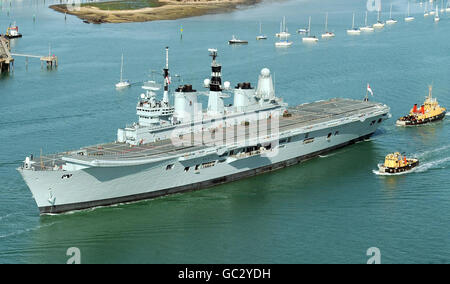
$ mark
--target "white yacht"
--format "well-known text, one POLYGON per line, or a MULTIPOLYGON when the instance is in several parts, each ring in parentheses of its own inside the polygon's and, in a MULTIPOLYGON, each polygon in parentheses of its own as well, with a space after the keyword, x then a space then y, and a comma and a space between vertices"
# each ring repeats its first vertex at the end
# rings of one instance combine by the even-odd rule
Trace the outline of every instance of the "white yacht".
POLYGON ((378 29, 383 29, 385 27, 385 23, 381 21, 381 5, 378 11, 377 24, 376 22, 373 26, 373 28, 378 29))
POLYGON ((278 33, 277 32, 276 37, 282 38, 286 38, 290 36, 291 35, 288 31, 286 24, 286 20, 284 16, 283 19, 283 20, 280 24, 280 33, 278 33))
POLYGON ((415 20, 415 19, 414 17, 410 15, 410 2, 408 2, 408 14, 406 18, 405 17, 405 22, 410 22, 415 20))
POLYGON ((429 11, 428 10, 428 2, 426 2, 425 6, 424 17, 429 17, 430 15, 429 11))
POLYGON ((439 7, 437 4, 436 8, 436 12, 435 15, 434 22, 438 22, 440 21, 439 12, 439 7))
POLYGON ((309 23, 308 34, 307 36, 302 38, 302 40, 303 42, 312 43, 318 42, 318 38, 315 36, 311 36, 311 32, 310 34, 311 28, 311 17, 309 17, 309 23))
POLYGON ((450 12, 450 4, 448 1, 447 3, 446 12, 450 12))
POLYGON ((392 9, 393 5, 391 3, 390 12, 390 16, 389 20, 386 21, 386 24, 391 25, 398 23, 398 21, 394 19, 393 20, 392 13, 392 9))
POLYGON ((355 28, 355 13, 353 13, 353 17, 352 28, 348 30, 347 29, 347 34, 350 35, 359 35, 361 34, 361 30, 359 28, 355 28))
POLYGON ((266 40, 267 38, 267 36, 262 34, 262 25, 260 21, 260 34, 255 38, 258 40, 266 40))
POLYGON ((131 85, 130 81, 126 80, 123 80, 123 75, 124 57, 122 53, 121 64, 120 80, 121 81, 114 86, 118 89, 121 89, 126 88, 131 86, 131 85))
POLYGON ((368 25, 368 11, 366 11, 365 22, 365 26, 360 28, 361 31, 364 32, 374 32, 374 28, 373 27, 368 25))
POLYGON ((325 33, 322 34, 322 38, 331 38, 335 37, 335 34, 333 32, 329 32, 328 29, 328 11, 326 14, 325 32, 325 33))

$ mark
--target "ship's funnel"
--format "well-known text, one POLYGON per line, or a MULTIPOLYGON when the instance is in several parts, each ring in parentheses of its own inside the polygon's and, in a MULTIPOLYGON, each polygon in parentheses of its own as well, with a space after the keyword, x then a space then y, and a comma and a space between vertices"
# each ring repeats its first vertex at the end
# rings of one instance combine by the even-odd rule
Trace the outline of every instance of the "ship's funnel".
POLYGON ((425 107, 423 104, 421 107, 421 113, 424 114, 425 114, 425 107))
POLYGON ((417 113, 418 107, 417 109, 417 104, 415 104, 413 108, 413 113, 417 113))
POLYGON ((275 94, 274 89, 271 73, 269 69, 267 68, 263 68, 265 69, 262 69, 260 74, 256 93, 258 98, 265 100, 271 100, 275 98, 275 94))

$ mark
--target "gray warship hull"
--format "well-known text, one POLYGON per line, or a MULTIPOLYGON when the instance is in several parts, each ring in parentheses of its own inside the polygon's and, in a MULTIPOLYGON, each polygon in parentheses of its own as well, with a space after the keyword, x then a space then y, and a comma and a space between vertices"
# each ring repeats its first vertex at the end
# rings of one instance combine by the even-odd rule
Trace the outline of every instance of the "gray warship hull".
POLYGON ((390 118, 389 107, 380 103, 343 99, 334 99, 327 101, 316 102, 288 109, 289 115, 280 116, 277 135, 259 135, 256 140, 234 140, 220 144, 174 145, 169 141, 161 141, 136 147, 118 142, 87 147, 79 151, 43 156, 31 166, 24 166, 18 169, 31 191, 41 214, 51 214, 149 199, 165 195, 202 189, 230 182, 287 167, 322 154, 354 143, 369 138, 386 119, 390 118))

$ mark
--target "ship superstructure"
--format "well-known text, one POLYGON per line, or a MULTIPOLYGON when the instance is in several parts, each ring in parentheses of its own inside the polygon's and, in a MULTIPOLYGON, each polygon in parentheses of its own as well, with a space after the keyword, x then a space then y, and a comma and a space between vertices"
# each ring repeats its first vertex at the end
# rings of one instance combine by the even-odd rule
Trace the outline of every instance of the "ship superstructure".
POLYGON ((204 80, 203 85, 208 88, 208 92, 198 92, 190 85, 179 86, 173 93, 173 106, 170 101, 170 75, 168 61, 168 52, 166 48, 166 65, 163 71, 164 79, 164 92, 162 100, 158 101, 156 93, 157 88, 145 87, 146 92, 141 96, 136 109, 140 120, 131 126, 118 130, 118 138, 116 142, 96 145, 53 155, 42 155, 38 158, 27 157, 19 171, 31 190, 41 213, 56 213, 146 199, 169 194, 200 189, 241 179, 296 164, 313 157, 370 137, 384 121, 390 117, 388 106, 376 102, 338 98, 290 107, 276 96, 271 73, 266 67, 260 72, 256 88, 249 82, 237 83, 233 89, 230 82, 222 82, 222 67, 217 61, 217 50, 209 49, 212 59, 211 78, 204 80), (204 110, 198 99, 200 95, 208 95, 208 105, 204 110), (226 99, 233 99, 233 104, 225 104, 226 99))

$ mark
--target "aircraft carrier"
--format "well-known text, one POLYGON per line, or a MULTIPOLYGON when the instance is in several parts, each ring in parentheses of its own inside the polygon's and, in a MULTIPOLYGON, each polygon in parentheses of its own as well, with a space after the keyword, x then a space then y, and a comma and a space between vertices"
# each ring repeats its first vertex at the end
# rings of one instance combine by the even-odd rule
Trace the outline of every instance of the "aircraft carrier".
POLYGON ((86 147, 73 151, 37 157, 29 156, 18 169, 31 191, 41 214, 52 214, 148 199, 165 195, 201 189, 238 180, 293 165, 313 157, 369 138, 383 122, 391 117, 389 107, 383 104, 369 101, 338 98, 299 105, 291 107, 276 95, 270 70, 265 68, 260 72, 256 88, 247 82, 238 83, 232 88, 230 82, 222 82, 222 67, 217 61, 217 50, 209 49, 212 59, 212 78, 204 80, 203 84, 208 90, 204 92, 194 90, 191 85, 179 86, 172 94, 174 100, 171 104, 169 88, 171 84, 167 47, 166 52, 166 64, 163 70, 164 88, 162 100, 157 99, 158 84, 150 82, 143 87, 145 92, 140 96, 136 109, 140 121, 118 130, 116 142, 86 147), (208 96, 208 106, 204 110, 198 96, 208 96), (225 105, 226 99, 233 99, 233 104, 225 105))

